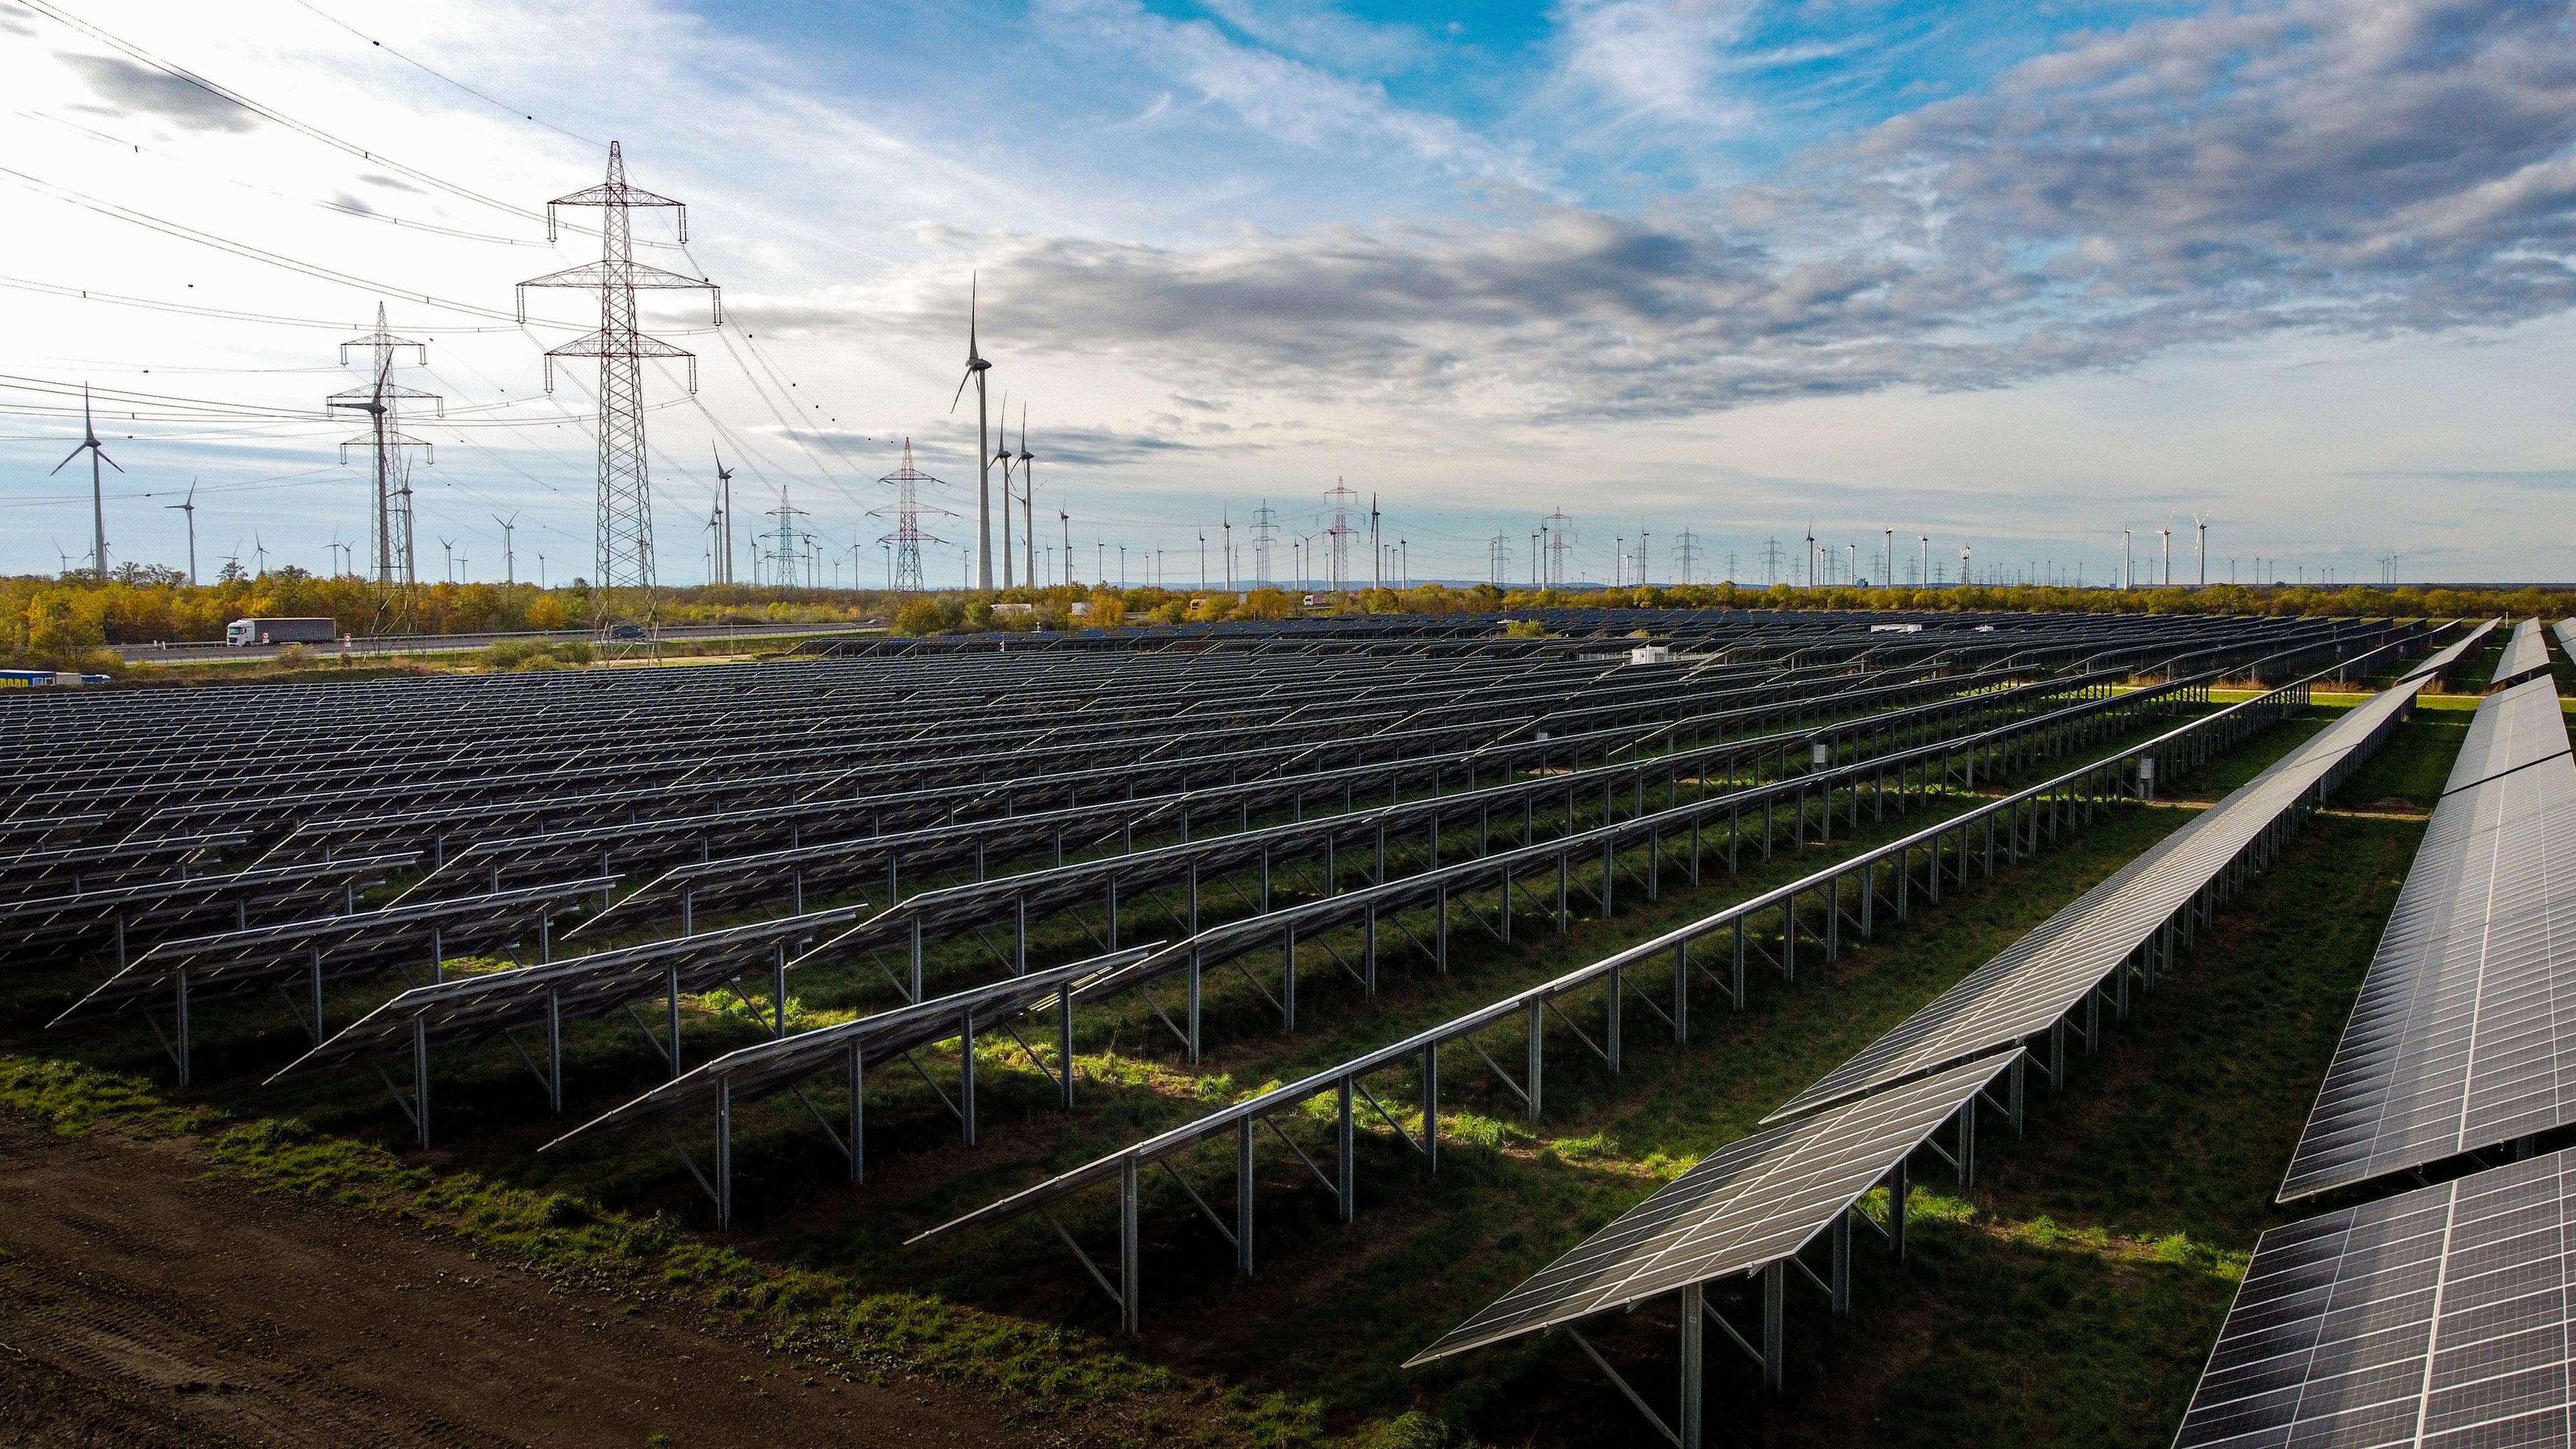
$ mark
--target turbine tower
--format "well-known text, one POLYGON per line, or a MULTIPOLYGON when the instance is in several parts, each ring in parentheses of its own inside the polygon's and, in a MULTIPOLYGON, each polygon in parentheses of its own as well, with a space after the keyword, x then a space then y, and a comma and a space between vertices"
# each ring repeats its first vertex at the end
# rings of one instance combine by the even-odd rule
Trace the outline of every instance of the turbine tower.
POLYGON ((1021 499, 1023 510, 1024 575, 1028 586, 1037 587, 1038 580, 1035 556, 1033 500, 1033 477, 1032 466, 1037 457, 1027 447, 1027 405, 1024 400, 1020 432, 1020 446, 1017 455, 1021 481, 1021 499))
POLYGON ((992 460, 1001 467, 1001 547, 1000 551, 1002 586, 1006 591, 1014 586, 1014 568, 1011 514, 1014 497, 1012 477, 1016 463, 1008 439, 1008 399, 1006 390, 1002 399, 1003 435, 992 460))
POLYGON ((436 412, 443 417, 443 401, 437 395, 394 383, 393 370, 402 349, 414 349, 418 365, 426 365, 425 344, 389 333, 384 304, 379 302, 374 330, 340 344, 340 362, 348 366, 353 348, 368 349, 369 384, 330 395, 326 406, 365 412, 369 419, 369 433, 341 443, 341 461, 345 467, 351 447, 367 446, 371 452, 374 480, 371 521, 376 581, 382 590, 412 586, 413 524, 409 488, 396 486, 408 477, 400 462, 403 447, 421 447, 426 461, 435 458, 430 444, 400 433, 396 417, 397 400, 429 400, 437 404, 436 412))
POLYGON ((186 521, 188 568, 188 582, 192 588, 198 584, 194 536, 193 497, 198 481, 192 477, 191 486, 182 505, 164 505, 170 510, 183 512, 186 521))
POLYGON ((716 523, 715 552, 711 582, 730 585, 734 582, 733 511, 730 486, 734 471, 723 466, 720 452, 711 445, 711 452, 715 465, 718 488, 715 519, 716 523))
POLYGON ((92 420, 89 386, 84 382, 84 439, 52 472, 57 474, 84 451, 88 451, 92 457, 94 542, 92 556, 98 578, 104 583, 108 572, 108 559, 103 518, 103 486, 99 466, 101 462, 122 473, 123 469, 104 454, 102 445, 96 437, 92 420))
POLYGON ((720 292, 712 281, 637 263, 632 256, 631 210, 666 207, 674 212, 679 243, 688 241, 684 204, 628 184, 620 144, 611 142, 605 182, 556 198, 547 204, 549 240, 555 239, 557 207, 595 207, 601 210, 602 259, 518 284, 518 312, 525 322, 525 290, 531 287, 597 290, 600 328, 546 352, 545 385, 550 394, 557 358, 597 358, 599 366, 593 623, 604 634, 613 622, 613 592, 622 586, 640 594, 647 640, 657 635, 658 607, 641 370, 644 358, 684 359, 688 364, 688 391, 696 392, 695 356, 638 330, 636 293, 640 290, 707 290, 714 322, 722 324, 720 292))
POLYGON ((986 376, 992 364, 980 355, 977 337, 980 280, 979 274, 970 280, 970 313, 969 346, 959 387, 952 399, 952 415, 968 382, 972 382, 978 395, 979 442, 978 446, 979 476, 978 523, 980 551, 975 584, 980 591, 991 591, 993 584, 990 479, 991 448, 986 376))

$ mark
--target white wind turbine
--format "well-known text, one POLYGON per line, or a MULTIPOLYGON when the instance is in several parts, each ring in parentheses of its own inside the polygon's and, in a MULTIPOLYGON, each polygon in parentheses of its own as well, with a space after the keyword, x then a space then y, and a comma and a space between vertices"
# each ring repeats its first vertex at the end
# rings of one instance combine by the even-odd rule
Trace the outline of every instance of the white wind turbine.
POLYGON ((92 559, 98 576, 102 581, 107 577, 109 566, 103 519, 103 485, 99 466, 102 462, 121 473, 125 471, 104 454, 103 448, 95 433, 92 418, 89 385, 84 382, 84 440, 67 455, 52 473, 57 474, 84 451, 90 452, 92 458, 94 535, 92 559))
POLYGON ((164 506, 171 510, 184 512, 186 524, 188 553, 188 582, 193 587, 198 583, 194 531, 194 514, 193 495, 197 486, 197 479, 192 477, 191 486, 182 504, 164 506))
POLYGON ((978 394, 979 446, 979 489, 978 512, 980 557, 976 578, 977 589, 990 592, 993 583, 992 562, 990 475, 991 447, 986 376, 992 364, 980 355, 977 338, 980 274, 970 284, 970 325, 969 346, 959 387, 952 399, 952 415, 969 380, 973 383, 978 394))

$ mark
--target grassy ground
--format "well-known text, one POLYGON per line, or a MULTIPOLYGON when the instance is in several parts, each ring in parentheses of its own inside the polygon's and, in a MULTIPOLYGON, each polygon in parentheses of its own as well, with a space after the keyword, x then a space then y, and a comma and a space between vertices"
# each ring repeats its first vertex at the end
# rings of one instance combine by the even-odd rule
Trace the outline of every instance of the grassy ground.
MULTIPOLYGON (((872 1363, 925 1364, 990 1388, 1029 1414, 1104 1416, 1138 1436, 1296 1443, 1333 1435, 1472 1433, 1498 1443, 1635 1443, 1631 1413, 1562 1342, 1506 1349, 1424 1374, 1399 1371, 1400 1359, 1827 1070, 2070 898, 2322 724, 2322 708, 2241 748, 2153 810, 2131 810, 1792 986, 1759 987, 1741 1015, 1707 997, 1692 1046, 1637 1049, 1620 1079, 1552 1051, 1549 1120, 1533 1136, 1469 1054, 1448 1067, 1453 1118, 1443 1173, 1426 1184, 1383 1135, 1363 1142, 1360 1223, 1345 1229, 1286 1153, 1264 1158, 1260 1278, 1235 1280, 1222 1244, 1167 1187, 1146 1212, 1146 1337, 1109 1342, 1106 1307, 1041 1223, 907 1251, 910 1231, 1219 1101, 1437 1020, 1812 868, 1850 848, 1842 841, 1555 936, 1531 928, 1515 950, 1465 954, 1447 979, 1413 971, 1377 1001, 1319 993, 1294 1038, 1234 1031, 1194 1074, 1130 1017, 1085 1026, 1083 1112, 1062 1118, 1007 1043, 979 1064, 988 1089, 984 1145, 963 1151, 924 1088, 871 1087, 872 1185, 832 1186, 839 1164, 796 1106, 755 1115, 738 1136, 738 1183, 750 1226, 721 1240, 660 1139, 640 1134, 540 1157, 531 1150, 558 1128, 505 1048, 441 1079, 448 1147, 397 1156, 399 1122, 355 1080, 256 1090, 238 1075, 292 1052, 287 1032, 214 1057, 225 1083, 180 1103, 92 1070, 151 1071, 148 1035, 84 1038, 76 1066, 22 1029, 52 989, 19 982, 0 1001, 0 1102, 75 1125, 100 1117, 210 1134, 217 1157, 270 1182, 390 1204, 548 1262, 573 1262, 872 1363)), ((1972 1429, 2026 1443, 2143 1442, 2169 1436, 2312 1092, 2421 824, 2383 812, 2323 819, 2058 1105, 2038 1109, 2028 1144, 1992 1143, 1984 1184, 1965 1198, 1935 1199, 1912 1266, 1898 1275, 1863 1257, 1861 1315, 1828 1338, 1812 1305, 1792 1300, 1798 1381, 1780 1408, 1758 1412, 1738 1377, 1718 1381, 1724 1410, 1760 1439, 1809 1444, 1972 1429)), ((2466 715, 2428 710, 2344 798, 2420 797, 2437 788, 2466 715)), ((636 1044, 585 1032, 571 1059, 575 1100, 605 1105, 640 1081, 636 1044)), ((1669 1327, 1608 1339, 1647 1385, 1668 1358, 1669 1327)), ((1067 1218, 1106 1257, 1103 1203, 1084 1203, 1067 1218)), ((1926 823, 1922 815, 1865 833, 1884 837, 1926 823)))

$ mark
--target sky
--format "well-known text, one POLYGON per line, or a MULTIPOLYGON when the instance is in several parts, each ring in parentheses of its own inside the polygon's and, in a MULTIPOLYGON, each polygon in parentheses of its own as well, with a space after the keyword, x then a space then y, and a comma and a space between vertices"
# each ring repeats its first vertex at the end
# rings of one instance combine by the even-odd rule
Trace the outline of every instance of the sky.
POLYGON ((370 455, 325 397, 360 385, 377 306, 400 337, 412 449, 422 577, 566 579, 592 571, 596 364, 543 357, 596 323, 596 302, 517 283, 598 258, 597 213, 569 210, 550 241, 544 203, 600 181, 614 140, 635 184, 687 204, 686 245, 666 212, 636 213, 637 259, 720 287, 645 294, 648 329, 696 358, 646 369, 657 570, 674 584, 708 577, 715 454, 735 469, 737 577, 750 577, 753 528, 810 531, 819 581, 882 586, 906 440, 922 470, 928 582, 963 583, 976 527, 976 396, 960 384, 971 293, 994 417, 1027 422, 1042 577, 1129 581, 1251 580, 1256 509, 1277 520, 1269 578, 1325 575, 1335 484, 1352 489, 1347 576, 1368 580, 1370 500, 1395 576, 1528 581, 1541 517, 1562 514, 1569 580, 1804 579, 1810 531, 1840 578, 1988 575, 2115 581, 2128 534, 2138 578, 2192 581, 2204 521, 2210 580, 2565 580, 2576 574, 2576 21, 2564 3, 1569 0, 1547 5, 1253 0, 433 1, 392 8, 335 0, 0 0, 0 305, 0 571, 46 573, 90 559, 88 460, 48 473, 81 438, 79 388, 97 387, 109 559, 185 566, 192 517, 199 566, 366 567, 370 455))

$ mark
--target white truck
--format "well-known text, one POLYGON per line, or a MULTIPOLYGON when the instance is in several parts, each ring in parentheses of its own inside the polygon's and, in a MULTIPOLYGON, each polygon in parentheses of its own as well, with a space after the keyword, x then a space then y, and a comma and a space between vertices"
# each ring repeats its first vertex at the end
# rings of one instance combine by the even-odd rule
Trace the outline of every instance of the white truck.
POLYGON ((241 647, 303 643, 329 643, 337 637, 337 622, 331 618, 243 618, 231 622, 227 627, 225 643, 229 647, 241 647))

